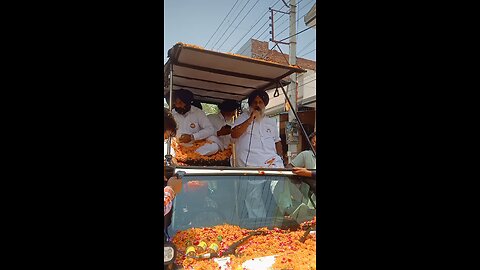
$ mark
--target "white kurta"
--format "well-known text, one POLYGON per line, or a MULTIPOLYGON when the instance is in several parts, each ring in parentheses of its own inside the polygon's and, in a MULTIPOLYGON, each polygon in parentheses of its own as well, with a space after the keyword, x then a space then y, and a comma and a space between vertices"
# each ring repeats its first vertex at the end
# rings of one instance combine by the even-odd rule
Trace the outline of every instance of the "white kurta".
MULTIPOLYGON (((219 114, 212 114, 207 116, 210 121, 212 124, 215 130, 215 136, 217 131, 221 129, 223 126, 228 125, 232 126, 233 125, 233 121, 226 121, 224 117, 221 113, 217 113, 219 114)), ((217 136, 222 143, 223 144, 223 148, 227 148, 231 142, 231 135, 229 134, 227 135, 221 136, 217 136)))
MULTIPOLYGON (((264 117, 259 120, 257 119, 249 125, 246 131, 240 137, 235 139, 235 143, 238 163, 240 167, 252 167, 275 168, 282 168, 284 167, 282 159, 276 152, 276 148, 275 143, 281 141, 275 120, 267 117, 264 117), (252 123, 253 125, 253 132, 252 129, 252 123), (248 162, 247 159, 247 154, 248 156, 248 162)), ((248 112, 244 112, 236 119, 232 128, 243 123, 248 119, 250 114, 248 112)))
POLYGON ((197 152, 203 155, 210 155, 216 153, 219 149, 223 149, 222 144, 219 140, 214 134, 215 133, 214 128, 203 111, 196 107, 192 106, 188 112, 183 115, 180 114, 173 109, 172 114, 177 124, 178 128, 176 133, 177 139, 183 134, 189 134, 194 136, 194 140, 198 140, 207 139, 213 142, 212 144, 207 144, 197 149, 197 152))
MULTIPOLYGON (((237 162, 239 166, 244 167, 283 168, 284 167, 282 159, 276 152, 275 143, 281 141, 277 128, 276 120, 264 117, 253 121, 248 127, 246 131, 238 138, 234 139, 237 156, 237 162)), ((267 210, 261 198, 264 191, 265 180, 247 180, 245 205, 250 218, 261 218, 266 217, 267 210)), ((278 203, 283 196, 278 194, 284 194, 286 190, 285 181, 270 181, 270 189, 278 203)), ((236 119, 232 128, 245 122, 249 117, 250 113, 246 110, 236 119)), ((280 203, 279 207, 283 209, 291 204, 287 203, 280 203)))

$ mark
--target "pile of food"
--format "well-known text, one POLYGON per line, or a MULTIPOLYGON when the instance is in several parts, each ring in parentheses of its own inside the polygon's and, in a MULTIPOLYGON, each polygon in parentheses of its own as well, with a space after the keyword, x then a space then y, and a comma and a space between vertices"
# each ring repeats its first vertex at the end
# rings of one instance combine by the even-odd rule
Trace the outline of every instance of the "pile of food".
POLYGON ((275 256, 275 262, 271 269, 300 269, 298 270, 316 269, 316 234, 309 234, 303 243, 298 240, 305 234, 305 229, 314 226, 316 221, 314 217, 314 220, 303 223, 298 231, 283 230, 276 228, 272 230, 265 228, 261 228, 254 231, 243 229, 237 226, 225 224, 208 228, 193 228, 183 231, 177 232, 172 241, 179 251, 175 263, 183 266, 185 270, 215 269, 220 269, 218 264, 212 258, 208 259, 192 258, 192 256, 201 257, 202 254, 215 252, 221 257, 229 257, 228 269, 235 270, 243 270, 242 264, 249 260, 267 256, 275 256), (261 232, 261 234, 252 236, 238 246, 234 254, 223 255, 231 245, 251 234, 253 232, 261 232))
POLYGON ((172 147, 175 152, 176 161, 179 165, 200 166, 230 166, 230 157, 232 153, 231 145, 227 148, 212 155, 208 156, 203 156, 196 152, 198 148, 206 144, 211 142, 207 140, 196 141, 190 146, 179 144, 176 139, 172 139, 172 147))

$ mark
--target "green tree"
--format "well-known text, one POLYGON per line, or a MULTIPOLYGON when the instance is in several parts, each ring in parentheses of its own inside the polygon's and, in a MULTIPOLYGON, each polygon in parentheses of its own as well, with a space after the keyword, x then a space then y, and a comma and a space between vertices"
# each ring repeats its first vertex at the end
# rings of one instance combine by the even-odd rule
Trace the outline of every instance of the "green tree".
POLYGON ((203 103, 201 103, 202 107, 202 110, 207 114, 205 115, 216 114, 220 112, 220 111, 217 105, 213 104, 203 103))

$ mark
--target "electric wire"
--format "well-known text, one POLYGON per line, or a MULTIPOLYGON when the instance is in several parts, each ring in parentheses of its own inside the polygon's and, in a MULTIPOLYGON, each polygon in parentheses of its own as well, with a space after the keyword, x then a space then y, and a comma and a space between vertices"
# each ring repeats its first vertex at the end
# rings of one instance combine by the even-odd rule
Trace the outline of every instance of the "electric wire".
POLYGON ((248 15, 253 9, 260 1, 261 0, 257 0, 247 13, 245 15, 241 21, 239 23, 233 30, 230 34, 223 42, 219 47, 218 50, 220 49, 231 36, 242 22, 243 22, 248 15))
POLYGON ((287 37, 279 41, 283 41, 288 39, 294 36, 296 36, 316 26, 316 25, 317 24, 313 25, 299 32, 297 32, 297 33, 287 37))
POLYGON ((296 53, 299 54, 303 51, 311 44, 316 41, 316 37, 312 40, 300 50, 296 53))
MULTIPOLYGON (((259 31, 263 29, 262 28, 271 20, 266 20, 262 26, 249 38, 249 40, 254 38, 259 31)), ((269 28, 268 26, 256 39, 259 40, 259 37, 263 35, 269 28)), ((247 46, 246 48, 242 50, 239 54, 243 54, 248 48, 247 46)), ((273 8, 280 0, 279 0, 271 7, 273 8)), ((267 15, 268 13, 270 11, 267 11, 267 15)), ((283 7, 279 9, 281 10, 283 7)))
MULTIPOLYGON (((264 16, 268 14, 268 11, 266 11, 266 12, 262 14, 254 25, 244 34, 240 40, 235 43, 235 45, 228 51, 233 51, 233 50, 237 45, 241 44, 242 41, 247 35, 264 17, 264 16)), ((260 27, 254 35, 252 35, 252 37, 258 33, 258 32, 264 26, 260 27)), ((276 5, 280 0, 277 0, 277 1, 272 7, 276 5)))
POLYGON ((236 20, 240 14, 241 14, 243 10, 248 4, 251 0, 248 0, 245 4, 240 11, 232 21, 231 24, 230 24, 222 35, 212 47, 213 50, 214 48, 224 36, 226 33, 230 28, 236 20))
POLYGON ((299 57, 305 56, 306 55, 316 50, 316 48, 302 55, 298 56, 299 57))
POLYGON ((228 17, 231 12, 234 8, 238 2, 240 0, 237 0, 234 4, 233 6, 227 14, 223 20, 217 28, 213 35, 211 36, 207 42, 204 47, 206 48, 206 47, 213 37, 217 32, 228 17))

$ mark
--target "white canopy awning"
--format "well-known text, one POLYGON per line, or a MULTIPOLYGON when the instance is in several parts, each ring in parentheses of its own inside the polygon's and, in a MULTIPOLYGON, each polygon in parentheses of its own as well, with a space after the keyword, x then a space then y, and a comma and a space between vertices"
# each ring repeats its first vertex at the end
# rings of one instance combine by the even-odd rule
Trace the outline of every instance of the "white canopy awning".
POLYGON ((302 73, 307 71, 297 66, 285 65, 258 59, 237 55, 206 50, 195 46, 182 43, 178 43, 168 51, 169 59, 164 67, 164 76, 165 80, 164 91, 164 96, 169 96, 169 81, 170 67, 173 67, 173 91, 180 89, 189 89, 194 95, 194 99, 198 101, 207 103, 218 104, 226 100, 240 101, 244 99, 253 91, 258 89, 265 90, 276 88, 279 81, 284 85, 288 84, 287 77, 296 72, 302 73))

